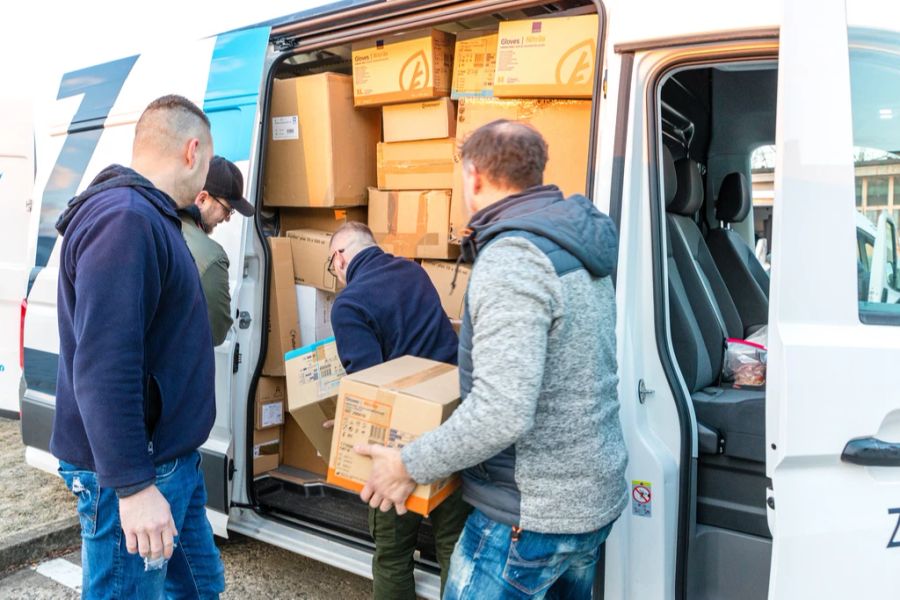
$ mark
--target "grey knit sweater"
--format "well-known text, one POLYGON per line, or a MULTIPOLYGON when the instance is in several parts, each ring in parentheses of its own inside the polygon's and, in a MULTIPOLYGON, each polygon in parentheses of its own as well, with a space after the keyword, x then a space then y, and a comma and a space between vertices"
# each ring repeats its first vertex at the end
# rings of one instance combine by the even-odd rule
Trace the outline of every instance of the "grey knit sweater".
MULTIPOLYGON (((615 293, 608 273, 598 274, 590 254, 612 244, 614 261, 615 237, 604 246, 595 245, 601 233, 590 228, 598 221, 592 213, 583 217, 578 211, 595 210, 589 204, 567 200, 545 189, 528 214, 539 232, 561 218, 576 219, 562 236, 555 234, 555 242, 589 265, 559 275, 547 255, 527 238, 511 237, 496 240, 479 254, 470 279, 467 301, 472 330, 472 389, 447 422, 403 449, 404 465, 417 482, 429 482, 465 468, 464 496, 491 518, 532 531, 548 533, 578 533, 596 530, 616 519, 628 502, 624 474, 627 458, 618 413, 615 329, 615 293), (490 477, 499 467, 511 472, 509 477, 490 477)), ((520 229, 523 222, 519 217, 507 229, 520 229)))

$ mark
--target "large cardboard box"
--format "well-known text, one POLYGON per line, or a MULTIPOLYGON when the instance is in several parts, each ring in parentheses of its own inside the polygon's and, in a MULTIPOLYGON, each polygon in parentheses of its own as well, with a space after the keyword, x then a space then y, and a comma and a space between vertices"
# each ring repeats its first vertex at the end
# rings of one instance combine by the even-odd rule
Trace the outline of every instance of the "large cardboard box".
MULTIPOLYGON (((519 120, 530 124, 541 133, 548 145, 549 159, 545 169, 544 183, 558 185, 566 196, 585 193, 590 132, 591 102, 586 100, 512 99, 488 98, 466 98, 459 101, 457 135, 461 141, 477 128, 497 119, 519 120)), ((461 186, 462 169, 458 168, 455 186, 461 186)))
POLYGON ((383 138, 385 142, 413 141, 454 137, 456 128, 456 110, 454 102, 448 98, 440 98, 435 100, 386 106, 382 108, 383 120, 383 138))
POLYGON ((323 291, 313 287, 304 285, 295 285, 299 315, 300 335, 300 346, 308 346, 319 340, 334 337, 331 325, 331 309, 335 299, 335 294, 323 291))
POLYGON ((409 258, 452 258, 458 255, 459 247, 449 243, 450 190, 387 191, 370 188, 369 193, 370 212, 369 225, 379 245, 385 252, 409 258))
POLYGON ((277 469, 268 473, 271 477, 301 485, 319 482, 324 482, 327 474, 327 463, 319 454, 299 425, 291 418, 286 421, 283 429, 282 446, 282 462, 277 469))
POLYGON ((314 229, 322 231, 334 232, 347 222, 351 221, 367 223, 368 210, 366 206, 343 208, 307 208, 287 207, 279 209, 280 229, 283 232, 300 229, 314 229))
POLYGON ((351 77, 331 72, 291 79, 274 80, 271 110, 271 121, 264 184, 264 204, 269 206, 325 207, 363 205, 366 201, 366 189, 375 179, 375 145, 380 138, 380 111, 354 110, 351 77))
POLYGON ((284 421, 285 402, 286 398, 285 391, 285 379, 281 377, 267 377, 263 376, 258 379, 255 400, 255 420, 254 425, 256 430, 262 430, 283 425, 284 421))
POLYGON ((495 97, 591 98, 593 94, 598 27, 598 14, 500 22, 493 92, 495 97))
POLYGON ((464 97, 493 97, 493 86, 498 38, 498 30, 492 30, 472 30, 462 31, 457 34, 456 39, 453 74, 451 89, 451 98, 456 99, 464 97))
POLYGON ((254 431, 253 438, 253 475, 257 476, 275 469, 279 466, 280 462, 282 447, 281 441, 282 429, 279 427, 277 428, 254 431))
POLYGON ((407 33, 355 43, 352 47, 353 89, 355 106, 375 106, 436 98, 449 95, 452 72, 454 35, 432 29, 424 29, 407 33))
POLYGON ((268 343, 266 357, 262 371, 264 375, 285 376, 283 357, 285 353, 299 346, 299 325, 297 317, 296 295, 294 289, 294 272, 291 242, 288 238, 271 237, 269 241, 272 259, 271 268, 268 331, 268 343))
POLYGON ((468 210, 465 205, 463 186, 463 169, 461 157, 458 149, 454 156, 453 177, 453 185, 451 193, 450 216, 450 242, 458 245, 467 232, 467 228, 470 217, 468 210))
POLYGON ((334 338, 329 338, 291 352, 286 355, 288 409, 291 416, 297 423, 323 458, 327 461, 331 445, 332 429, 323 428, 322 423, 335 417, 335 398, 338 392, 339 383, 345 373, 339 358, 334 338))
POLYGON ((386 190, 410 190, 451 189, 453 185, 452 179, 456 142, 454 138, 407 142, 379 143, 377 147, 377 174, 378 188, 386 190))
POLYGON ((451 320, 462 320, 464 312, 464 301, 471 271, 471 266, 466 264, 460 264, 430 260, 424 260, 421 265, 428 275, 439 294, 442 306, 451 320))
MULTIPOLYGON (((437 427, 448 418, 459 403, 459 385, 457 368, 451 365, 410 356, 405 356, 344 377, 341 382, 327 479, 328 483, 359 492, 371 474, 371 459, 357 454, 353 449, 356 444, 378 444, 399 449, 417 439, 420 435, 437 427)), ((406 502, 407 509, 426 516, 459 486, 459 479, 455 475, 426 485, 418 485, 406 502)))
MULTIPOLYGON (((286 231, 286 235, 290 240, 293 259, 294 278, 297 283, 314 287, 326 291, 334 292, 342 287, 337 278, 328 271, 328 263, 330 259, 330 244, 333 233, 308 229, 286 231)), ((296 293, 292 289, 292 294, 296 303, 296 293)))

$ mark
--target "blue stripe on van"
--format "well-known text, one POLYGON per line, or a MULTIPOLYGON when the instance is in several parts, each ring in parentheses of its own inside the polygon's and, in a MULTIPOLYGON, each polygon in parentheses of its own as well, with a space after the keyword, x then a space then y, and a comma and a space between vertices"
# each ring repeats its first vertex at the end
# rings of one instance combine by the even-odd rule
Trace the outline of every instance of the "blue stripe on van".
POLYGON ((45 187, 41 203, 36 262, 37 267, 46 267, 57 238, 56 221, 68 202, 76 193, 102 133, 105 121, 138 57, 133 56, 67 73, 62 77, 57 100, 81 95, 81 102, 68 128, 68 134, 45 187))
POLYGON ((224 33, 217 36, 211 62, 203 109, 211 121, 215 153, 235 162, 246 160, 250 157, 253 128, 257 112, 264 63, 270 32, 269 26, 224 33))
POLYGON ((59 357, 56 353, 48 352, 26 347, 24 351, 24 377, 29 389, 54 396, 56 391, 57 373, 59 357))

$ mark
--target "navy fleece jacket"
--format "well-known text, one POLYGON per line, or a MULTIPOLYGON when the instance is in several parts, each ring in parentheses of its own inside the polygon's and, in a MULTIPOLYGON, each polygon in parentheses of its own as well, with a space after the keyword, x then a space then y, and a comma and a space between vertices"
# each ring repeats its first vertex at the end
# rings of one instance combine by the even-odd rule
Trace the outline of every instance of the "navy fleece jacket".
POLYGON ((182 235, 174 201, 130 168, 114 165, 104 170, 81 195, 72 200, 56 226, 63 235, 58 284, 58 314, 60 345, 55 418, 50 450, 59 459, 98 473, 100 486, 120 490, 154 481, 156 465, 194 451, 207 439, 215 418, 213 346, 198 272, 182 235))
POLYGON ((458 339, 441 305, 439 295, 424 270, 414 261, 387 254, 377 247, 371 247, 362 251, 351 260, 347 272, 348 285, 337 297, 332 308, 331 320, 339 356, 347 373, 353 373, 401 356, 410 355, 457 365, 458 339))

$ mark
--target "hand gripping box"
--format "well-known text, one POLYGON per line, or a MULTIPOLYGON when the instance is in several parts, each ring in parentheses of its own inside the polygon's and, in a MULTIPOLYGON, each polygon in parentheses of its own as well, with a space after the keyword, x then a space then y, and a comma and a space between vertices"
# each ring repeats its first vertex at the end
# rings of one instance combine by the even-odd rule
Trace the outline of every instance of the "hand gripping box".
MULTIPOLYGON (((459 404, 458 369, 452 365, 410 356, 405 356, 344 377, 341 381, 336 411, 335 432, 332 443, 327 482, 357 492, 362 489, 371 472, 371 459, 358 454, 353 450, 356 444, 378 444, 400 449, 417 439, 420 435, 437 427, 447 419, 459 404)), ((454 475, 444 479, 417 486, 407 501, 406 509, 426 516, 459 486, 459 476, 454 475)))

